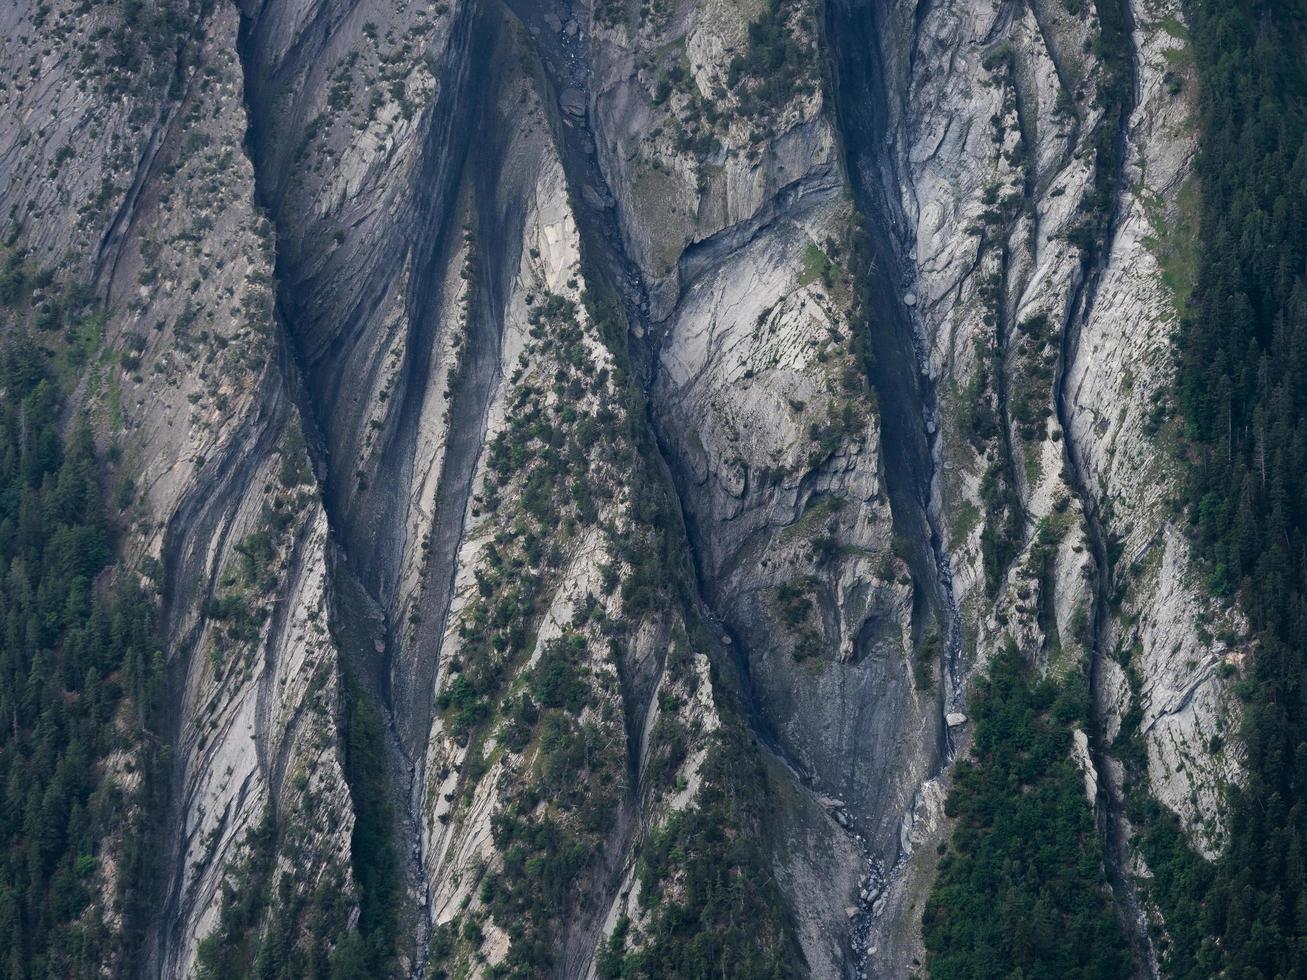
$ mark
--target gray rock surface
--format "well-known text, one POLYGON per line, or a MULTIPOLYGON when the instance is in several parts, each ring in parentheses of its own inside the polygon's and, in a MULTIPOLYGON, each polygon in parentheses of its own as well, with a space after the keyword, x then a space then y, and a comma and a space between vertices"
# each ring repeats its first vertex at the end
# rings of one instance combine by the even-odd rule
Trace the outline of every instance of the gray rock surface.
MULTIPOLYGON (((759 105, 744 59, 759 0, 668 0, 642 15, 609 4, 274 0, 178 4, 166 38, 111 6, 17 0, 0 8, 0 202, 8 243, 64 285, 86 284, 104 306, 101 337, 73 392, 136 494, 117 514, 125 568, 163 568, 161 608, 170 678, 170 792, 156 920, 142 957, 150 976, 192 976, 200 941, 218 927, 222 883, 248 852, 246 834, 270 814, 287 844, 276 863, 303 898, 330 883, 357 917, 346 731, 359 698, 378 707, 403 888, 399 946, 404 969, 426 976, 432 939, 468 920, 449 962, 475 976, 510 956, 513 937, 487 910, 509 860, 496 825, 545 774, 537 743, 512 740, 513 715, 540 662, 568 642, 588 699, 577 725, 600 750, 584 781, 610 818, 582 839, 595 857, 548 934, 564 976, 588 976, 619 921, 645 936, 637 857, 643 844, 712 789, 714 747, 735 733, 748 745, 772 809, 760 841, 812 976, 908 976, 921 967, 920 917, 942 837, 949 765, 968 746, 967 683, 1009 639, 1043 670, 1091 678, 1095 723, 1074 742, 1089 801, 1111 821, 1122 902, 1136 901, 1111 747, 1131 706, 1140 707, 1152 791, 1210 856, 1222 842, 1221 789, 1241 777, 1237 749, 1207 750, 1239 722, 1228 676, 1247 654, 1245 623, 1202 590, 1172 504, 1180 476, 1156 407, 1171 378, 1170 335, 1183 300, 1165 263, 1192 228, 1192 79, 1173 84, 1184 46, 1177 0, 1133 0, 1131 97, 1104 250, 1088 265, 1074 242, 1093 183, 1092 133, 1105 124, 1094 17, 1055 1, 796 0, 783 8, 799 62, 777 101, 759 105), (1001 568, 986 563, 986 525, 1005 520, 981 494, 987 471, 1010 487, 1016 533, 1001 568), (481 656, 491 664, 482 720, 468 728, 457 711, 481 656), (272 555, 255 576, 241 544, 267 531, 272 555), (214 612, 238 602, 257 626, 245 632, 214 612), (998 422, 984 439, 972 431, 978 406, 998 422)), ((106 770, 127 785, 131 751, 106 770)))

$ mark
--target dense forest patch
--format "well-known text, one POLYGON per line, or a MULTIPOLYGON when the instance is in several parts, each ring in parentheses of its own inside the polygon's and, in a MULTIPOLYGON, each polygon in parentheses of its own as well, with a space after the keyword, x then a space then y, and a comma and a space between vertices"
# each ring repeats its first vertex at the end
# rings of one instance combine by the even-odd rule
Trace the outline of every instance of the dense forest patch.
POLYGON ((0 960, 0 978, 97 975, 136 942, 146 913, 148 850, 141 846, 145 809, 159 789, 154 778, 157 747, 149 733, 156 726, 163 662, 154 638, 152 602, 131 580, 113 581, 111 529, 101 495, 97 458, 89 424, 76 418, 66 439, 59 426, 63 400, 45 349, 20 332, 0 352, 0 640, 0 842, 0 933, 10 941, 0 960))
POLYGON ((1085 711, 1084 682, 1079 678, 1036 680, 1015 645, 994 659, 987 676, 978 682, 972 703, 975 731, 971 757, 958 763, 945 811, 956 823, 953 837, 939 863, 939 874, 922 919, 930 975, 940 980, 993 976, 1037 978, 1116 978, 1131 974, 1129 950, 1106 888, 1092 812, 1085 800, 1083 776, 1071 758, 1072 725, 1085 711))

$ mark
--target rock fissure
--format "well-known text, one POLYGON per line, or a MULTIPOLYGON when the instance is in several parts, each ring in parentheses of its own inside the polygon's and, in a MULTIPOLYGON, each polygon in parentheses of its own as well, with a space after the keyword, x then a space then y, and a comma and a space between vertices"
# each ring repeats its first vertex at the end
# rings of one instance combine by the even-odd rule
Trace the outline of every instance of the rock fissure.
POLYGON ((1087 322, 1094 306, 1099 282, 1111 256, 1117 230, 1123 193, 1130 120, 1138 101, 1137 56, 1133 43, 1133 14, 1128 0, 1118 0, 1130 44, 1128 94, 1115 109, 1116 117, 1105 124, 1112 125, 1115 166, 1112 176, 1112 200, 1092 265, 1083 269, 1073 290, 1061 332, 1062 340, 1055 377, 1054 400, 1058 423, 1063 433, 1064 457, 1071 487, 1084 515, 1095 571, 1091 602, 1088 671, 1090 711, 1089 752, 1098 786, 1096 816, 1105 867, 1118 912, 1127 931, 1140 976, 1158 977, 1158 963, 1150 925, 1133 879, 1119 764, 1111 757, 1107 732, 1106 697, 1100 685, 1102 659, 1108 655, 1102 646, 1108 629, 1114 572, 1109 556, 1107 535, 1100 518, 1097 497, 1091 486, 1070 418, 1067 365, 1074 359, 1082 325, 1087 322))
MULTIPOLYGON (((333 559, 329 563, 328 604, 348 683, 356 687, 344 710, 359 696, 374 699, 383 712, 391 801, 373 801, 384 808, 398 802, 393 819, 411 907, 395 910, 412 934, 401 946, 417 977, 423 975, 430 922, 431 886, 423 853, 421 776, 439 646, 454 588, 453 578, 491 391, 502 298, 479 301, 470 322, 475 339, 470 369, 460 372, 450 412, 457 417, 436 493, 434 556, 423 591, 428 609, 423 631, 404 644, 390 604, 398 541, 404 541, 407 510, 398 495, 410 465, 440 321, 439 270, 453 248, 455 202, 466 177, 473 118, 486 110, 464 94, 473 79, 468 67, 483 62, 489 34, 477 3, 460 10, 428 128, 430 134, 418 184, 413 232, 401 227, 395 255, 406 254, 420 272, 406 301, 411 313, 406 347, 415 353, 404 362, 397 417, 387 428, 388 442, 377 455, 393 474, 377 481, 390 496, 380 526, 356 511, 351 461, 331 452, 348 417, 346 367, 364 341, 358 327, 339 330, 331 344, 310 358, 301 331, 313 331, 314 297, 301 269, 305 249, 296 241, 312 229, 282 229, 295 246, 278 249, 276 269, 281 360, 293 377, 326 510, 333 559)), ((282 164, 290 158, 268 122, 269 91, 293 76, 333 35, 323 7, 277 63, 264 62, 275 42, 259 35, 264 19, 279 27, 271 2, 242 19, 240 47, 247 81, 250 150, 258 193, 276 228, 289 187, 282 164)), ((361 326, 375 319, 385 298, 381 285, 366 290, 346 317, 361 326)), ((486 198, 484 173, 476 184, 477 197, 486 198)))
MULTIPOLYGON (((881 409, 883 453, 894 523, 915 545, 914 575, 927 586, 933 616, 944 621, 945 638, 940 654, 936 723, 938 744, 927 782, 933 782, 951 762, 957 750, 947 716, 960 711, 964 695, 964 642, 961 617, 954 595, 952 565, 939 524, 937 474, 939 420, 925 339, 909 308, 910 281, 903 272, 915 257, 899 230, 907 225, 894 203, 904 183, 894 154, 885 150, 889 87, 881 60, 879 42, 883 29, 875 4, 844 0, 828 4, 825 34, 834 66, 835 109, 845 167, 855 201, 870 230, 875 258, 870 278, 871 322, 861 328, 871 330, 876 356, 872 382, 881 409)), ((861 959, 875 953, 887 937, 875 919, 883 905, 882 899, 865 919, 853 943, 861 959)), ((911 852, 904 846, 878 873, 875 893, 882 894, 905 876, 911 852)), ((903 817, 902 842, 909 841, 923 800, 924 782, 903 817)), ((914 15, 914 38, 928 12, 929 3, 918 3, 914 15)))

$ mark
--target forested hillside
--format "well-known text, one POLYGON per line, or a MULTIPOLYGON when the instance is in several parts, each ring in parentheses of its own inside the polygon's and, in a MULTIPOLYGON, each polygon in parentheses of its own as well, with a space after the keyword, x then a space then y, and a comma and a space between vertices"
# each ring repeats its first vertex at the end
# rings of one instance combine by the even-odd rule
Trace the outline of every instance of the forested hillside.
POLYGON ((152 604, 134 579, 113 566, 113 542, 100 484, 103 476, 86 419, 63 417, 65 402, 46 348, 22 332, 6 339, 0 353, 0 689, 2 799, 0 803, 0 934, 9 938, 0 961, 0 976, 13 980, 45 976, 92 976, 101 966, 119 964, 139 941, 148 909, 150 858, 146 809, 157 804, 154 730, 159 717, 162 663, 152 604), (95 894, 96 871, 106 864, 118 867, 110 894, 95 894), (128 790, 102 777, 109 768, 131 772, 128 790))
POLYGON ((1242 736, 1247 748, 1248 783, 1231 791, 1230 850, 1219 859, 1212 881, 1205 872, 1183 876, 1171 892, 1180 950, 1175 974, 1199 978, 1222 970, 1235 977, 1303 975, 1307 970, 1307 571, 1307 6, 1299 0, 1198 0, 1191 7, 1200 83, 1201 252, 1194 293, 1179 333, 1178 401, 1193 462, 1188 507, 1214 593, 1235 595, 1255 626, 1256 649, 1238 689, 1246 708, 1242 736))

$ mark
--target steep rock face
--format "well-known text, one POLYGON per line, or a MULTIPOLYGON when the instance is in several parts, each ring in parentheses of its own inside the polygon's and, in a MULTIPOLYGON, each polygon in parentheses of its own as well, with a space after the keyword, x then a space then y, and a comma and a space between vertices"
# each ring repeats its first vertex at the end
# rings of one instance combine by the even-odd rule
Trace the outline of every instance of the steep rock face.
POLYGON ((1104 6, 1034 3, 892 5, 879 12, 890 146, 878 173, 888 187, 885 228, 897 237, 906 268, 902 300, 920 329, 926 368, 940 399, 936 500, 953 558, 958 599, 975 640, 976 668, 1009 637, 1050 671, 1085 671, 1096 703, 1085 762, 1108 792, 1095 794, 1113 842, 1106 859, 1129 916, 1139 916, 1129 877, 1139 859, 1126 851, 1119 768, 1108 751, 1133 705, 1148 752, 1148 791, 1178 814, 1197 846, 1210 851, 1220 838, 1219 795, 1239 769, 1232 752, 1211 756, 1212 735, 1229 730, 1236 708, 1221 663, 1241 658, 1238 617, 1203 593, 1171 503, 1180 480, 1163 405, 1171 370, 1170 337, 1184 294, 1185 235, 1193 233, 1185 191, 1194 145, 1187 118, 1192 89, 1178 4, 1129 4, 1100 20, 1104 6))
POLYGON ((1126 181, 1116 236, 1093 310, 1082 328, 1066 380, 1076 406, 1069 420, 1089 478, 1099 495, 1107 529, 1120 547, 1118 588, 1126 593, 1106 640, 1110 648, 1130 651, 1135 690, 1109 667, 1104 694, 1117 718, 1137 704, 1142 716, 1137 726, 1147 739, 1151 790, 1178 815, 1199 849, 1214 855, 1222 839, 1222 787, 1239 779, 1239 761, 1233 749, 1215 755, 1207 748, 1237 728, 1238 706, 1226 681, 1247 653, 1247 626, 1238 611, 1208 596, 1192 565, 1189 542, 1176 526, 1175 500, 1182 475, 1172 433, 1159 430, 1173 368, 1169 355, 1171 334, 1190 287, 1185 266, 1195 247, 1193 136, 1189 123, 1196 86, 1177 9, 1140 5, 1134 10, 1140 101, 1129 123, 1126 181))
POLYGON ((938 756, 940 716, 930 682, 934 664, 913 674, 914 635, 927 627, 915 620, 914 584, 906 562, 895 553, 889 501, 882 480, 874 404, 851 346, 846 275, 829 289, 805 266, 829 260, 818 244, 847 229, 849 208, 838 202, 787 212, 743 248, 700 272, 668 320, 653 392, 657 417, 679 481, 707 600, 731 631, 750 676, 758 727, 834 813, 866 835, 867 854, 877 869, 895 860, 900 820, 938 756))
POLYGON ((650 292, 652 320, 665 320, 684 287, 686 247, 714 240, 739 242, 776 213, 784 201, 810 193, 826 196, 840 185, 834 141, 820 93, 814 9, 805 3, 782 5, 779 16, 768 19, 793 47, 773 90, 758 96, 741 78, 746 71, 735 62, 747 58, 751 47, 749 25, 768 10, 763 3, 671 4, 636 21, 599 10, 592 27, 594 59, 593 104, 598 147, 621 218, 622 235, 632 258, 644 272, 650 292))
POLYGON ((1178 477, 1164 417, 1171 326, 1184 297, 1192 87, 1177 4, 1155 0, 1124 7, 1129 65, 1107 57, 1092 4, 760 2, 574 5, 246 0, 165 6, 168 16, 20 2, 0 12, 6 98, 0 117, 0 204, 11 222, 6 254, 53 275, 10 320, 19 328, 58 318, 74 396, 114 451, 123 565, 158 580, 170 684, 171 802, 163 838, 159 914, 141 961, 149 975, 191 976, 205 936, 218 946, 312 932, 325 944, 378 917, 402 973, 517 967, 591 976, 625 949, 657 950, 671 912, 695 900, 679 833, 728 821, 780 886, 768 921, 749 919, 767 966, 794 965, 791 931, 810 974, 903 976, 920 966, 919 918, 943 819, 947 764, 964 741, 963 684, 1009 638, 1044 670, 1087 675, 1097 702, 1082 758, 1113 844, 1105 856, 1128 911, 1134 899, 1112 740, 1142 733, 1151 788, 1209 853, 1221 842, 1220 787, 1239 776, 1234 750, 1206 751, 1236 724, 1224 664, 1240 660, 1243 625, 1204 593, 1170 503, 1178 477), (395 856, 396 897, 378 899, 358 822, 395 856), (273 896, 267 915, 233 928, 224 880, 273 896), (380 718, 375 754, 357 745, 369 712, 380 718))
POLYGON ((702 635, 673 594, 678 569, 649 563, 653 555, 674 556, 660 478, 642 445, 625 348, 625 319, 606 282, 612 272, 593 257, 586 264, 575 187, 563 164, 576 147, 563 131, 535 49, 512 16, 489 5, 465 4, 435 14, 400 10, 375 23, 362 8, 341 15, 267 5, 247 22, 244 46, 256 106, 255 157, 282 239, 277 268, 291 346, 304 367, 306 410, 322 428, 327 507, 342 547, 336 586, 353 597, 343 615, 368 622, 344 655, 381 703, 395 737, 388 751, 411 912, 400 926, 399 950, 412 970, 542 966, 542 954, 565 976, 586 971, 620 918, 631 940, 659 925, 632 892, 638 841, 696 803, 719 721, 702 635), (392 83, 377 131, 344 96, 333 110, 328 77, 345 91, 354 77, 392 83), (401 87, 431 75, 433 82, 398 99, 401 87), (525 856, 561 881, 523 870, 525 856), (312 163, 289 180, 287 159, 312 163))
POLYGON ((164 909, 157 921, 160 972, 189 974, 196 943, 216 923, 220 882, 266 811, 278 811, 290 836, 313 841, 299 881, 308 890, 332 874, 348 899, 348 877, 337 856, 346 850, 352 817, 335 750, 337 674, 322 610, 326 526, 275 357, 270 229, 255 207, 252 173, 241 148, 246 128, 235 9, 180 5, 168 12, 13 6, 7 9, 17 42, 37 50, 52 36, 69 45, 62 59, 48 59, 7 106, 9 152, 4 195, 28 266, 52 268, 54 283, 33 307, 66 323, 69 349, 90 362, 73 394, 76 405, 96 418, 115 455, 123 552, 162 586, 164 640, 175 687, 166 737, 175 759, 164 909), (62 147, 56 171, 39 165, 43 154, 62 147), (39 142, 24 133, 34 119, 44 119, 39 142), (56 206, 71 220, 52 220, 56 206), (86 312, 96 297, 103 312, 86 312))
MULTIPOLYGON (((639 482, 609 497, 604 487, 621 486, 616 469, 626 452, 603 429, 626 427, 613 376, 618 367, 599 334, 600 326, 580 302, 584 286, 576 224, 567 206, 562 166, 546 152, 526 172, 535 174, 530 203, 523 219, 523 262, 508 295, 501 349, 501 378, 491 402, 485 438, 492 451, 479 467, 474 481, 485 510, 474 510, 462 543, 437 684, 438 702, 459 712, 436 720, 427 750, 423 801, 426 869, 433 886, 433 919, 439 927, 483 907, 482 879, 501 870, 503 841, 492 822, 495 812, 520 810, 516 790, 524 784, 555 799, 569 797, 565 784, 578 777, 589 781, 582 817, 611 827, 586 839, 604 858, 583 887, 582 908, 561 934, 566 972, 581 972, 594 956, 596 936, 613 900, 614 883, 629 872, 637 797, 653 815, 666 786, 649 785, 648 766, 666 756, 664 727, 673 726, 698 747, 719 724, 705 686, 707 662, 687 648, 683 622, 663 612, 641 610, 642 596, 633 589, 629 544, 645 534, 631 517, 639 482), (512 731, 469 740, 461 703, 468 691, 525 686, 548 708, 565 699, 549 678, 572 662, 589 678, 590 693, 568 695, 586 701, 578 726, 549 736, 574 738, 594 754, 577 774, 542 747, 526 744, 512 731), (518 476, 505 449, 540 415, 564 432, 574 423, 582 437, 569 447, 573 476, 545 491, 563 490, 577 505, 561 501, 561 527, 539 526, 538 469, 518 476), (483 634, 500 615, 495 604, 532 590, 543 617, 522 652, 510 635, 507 651, 486 651, 483 634), (599 383, 588 392, 575 374, 566 389, 554 379, 576 367, 599 383), (523 554, 530 565, 541 548, 547 552, 541 573, 515 572, 523 554), (608 643, 620 623, 630 645, 626 650, 608 643), (532 526, 524 540, 514 541, 502 528, 532 526), (498 668, 508 675, 487 679, 484 672, 498 668), (476 783, 465 773, 488 770, 476 783)), ((510 945, 506 922, 487 930, 484 947, 491 963, 501 962, 510 945)), ((691 757, 681 778, 689 785, 699 760, 691 757)))
MULTIPOLYGON (((465 89, 473 45, 484 28, 471 4, 440 15, 418 8, 389 11, 358 5, 271 3, 250 9, 243 46, 255 115, 252 139, 262 189, 279 232, 278 275, 288 334, 304 371, 306 408, 321 432, 327 501, 347 556, 347 565, 388 623, 402 621, 415 592, 426 589, 424 549, 438 515, 445 561, 449 561, 466 499, 466 476, 445 477, 445 457, 467 468, 477 446, 448 438, 451 414, 483 411, 489 334, 471 349, 472 381, 455 389, 452 346, 460 329, 441 315, 458 308, 459 297, 447 291, 449 271, 468 262, 469 249, 454 213, 466 188, 467 132, 477 117, 476 102, 465 89)), ((394 665, 383 681, 406 707, 400 718, 407 752, 421 744, 425 729, 409 719, 426 715, 432 667, 415 664, 413 649, 397 636, 381 636, 394 665)), ((422 609, 439 622, 439 606, 422 609)))

